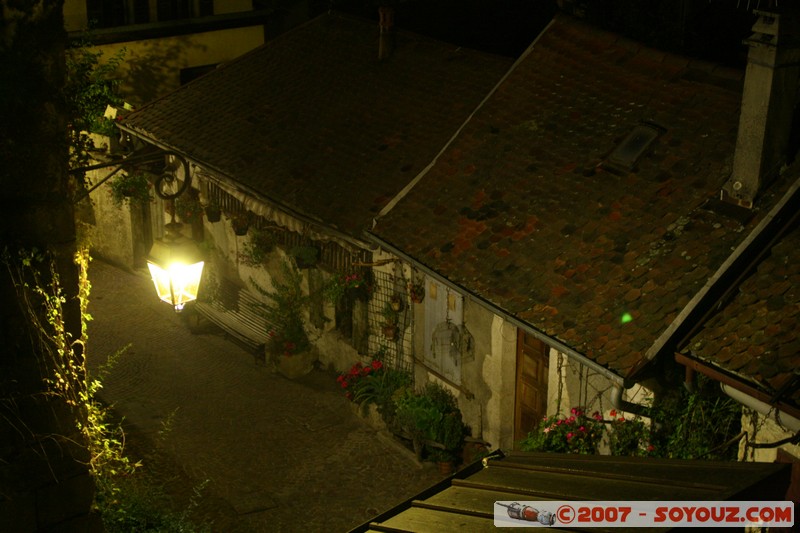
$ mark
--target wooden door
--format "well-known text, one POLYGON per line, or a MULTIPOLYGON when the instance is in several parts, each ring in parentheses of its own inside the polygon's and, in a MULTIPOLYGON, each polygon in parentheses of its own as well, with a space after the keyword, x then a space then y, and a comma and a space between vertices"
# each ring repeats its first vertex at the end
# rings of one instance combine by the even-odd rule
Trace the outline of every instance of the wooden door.
POLYGON ((547 415, 547 390, 549 363, 549 351, 546 344, 521 330, 518 330, 516 376, 514 438, 515 443, 526 436, 529 432, 538 426, 540 420, 547 415))

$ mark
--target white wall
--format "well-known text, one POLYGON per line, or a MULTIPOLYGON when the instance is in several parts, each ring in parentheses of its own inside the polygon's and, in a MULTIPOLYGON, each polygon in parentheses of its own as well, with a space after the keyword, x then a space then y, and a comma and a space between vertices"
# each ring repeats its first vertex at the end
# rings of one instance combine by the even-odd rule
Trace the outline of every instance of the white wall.
POLYGON ((742 429, 746 431, 748 435, 747 439, 742 439, 739 444, 739 459, 745 461, 768 462, 775 462, 779 448, 784 450, 800 460, 800 446, 791 444, 784 444, 778 447, 762 448, 750 448, 745 446, 746 442, 757 443, 772 443, 796 435, 793 431, 781 425, 774 420, 747 408, 743 408, 742 423, 742 429))

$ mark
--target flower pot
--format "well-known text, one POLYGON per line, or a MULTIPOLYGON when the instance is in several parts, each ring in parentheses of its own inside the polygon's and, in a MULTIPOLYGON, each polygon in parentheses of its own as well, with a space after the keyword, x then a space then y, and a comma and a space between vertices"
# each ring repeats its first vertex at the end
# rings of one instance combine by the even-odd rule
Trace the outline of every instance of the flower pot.
POLYGON ((398 312, 402 309, 403 305, 402 304, 402 300, 398 297, 393 297, 390 302, 390 306, 393 311, 398 312))
POLYGON ((398 333, 398 326, 391 324, 385 324, 382 328, 382 332, 384 337, 388 340, 396 340, 398 333))
POLYGON ((277 356, 276 369, 280 374, 289 379, 296 379, 310 373, 313 369, 314 363, 317 359, 316 355, 311 350, 303 352, 297 353, 290 355, 281 355, 277 356))
POLYGON ((422 285, 409 284, 409 296, 412 302, 418 304, 422 303, 424 299, 424 289, 422 285))
POLYGON ((221 211, 219 207, 213 206, 207 206, 205 209, 205 213, 207 221, 213 223, 221 221, 221 211))
POLYGON ((244 222, 239 222, 233 221, 232 225, 235 236, 243 236, 247 234, 250 225, 244 222))
POLYGON ((445 475, 451 475, 454 471, 454 461, 439 461, 435 464, 437 464, 437 468, 440 474, 445 475))
POLYGON ((369 299, 369 291, 366 285, 360 285, 362 286, 346 288, 345 293, 346 297, 351 300, 358 300, 365 301, 369 299))

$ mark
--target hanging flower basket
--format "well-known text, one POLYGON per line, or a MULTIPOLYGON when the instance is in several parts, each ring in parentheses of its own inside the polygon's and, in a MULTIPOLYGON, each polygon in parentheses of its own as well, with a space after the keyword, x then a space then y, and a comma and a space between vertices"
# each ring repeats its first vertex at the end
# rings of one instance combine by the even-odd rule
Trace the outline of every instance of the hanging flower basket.
POLYGON ((425 293, 424 289, 424 285, 421 283, 409 283, 408 288, 409 296, 412 302, 418 304, 423 302, 425 293))
POLYGON ((213 223, 221 221, 221 210, 219 206, 215 204, 208 204, 204 209, 206 218, 208 222, 213 223))
POLYGON ((239 236, 243 236, 247 234, 249 227, 250 223, 250 219, 247 213, 238 213, 231 218, 231 222, 233 230, 235 235, 239 236))
POLYGON ((399 329, 396 324, 384 324, 382 328, 382 332, 384 337, 388 340, 394 340, 397 338, 399 329))
POLYGON ((403 308, 403 302, 402 298, 398 295, 394 295, 390 300, 390 305, 392 310, 396 313, 402 310, 403 308))
POLYGON ((313 268, 318 262, 320 252, 318 248, 313 246, 298 246, 291 249, 290 253, 294 259, 298 268, 303 269, 313 268))

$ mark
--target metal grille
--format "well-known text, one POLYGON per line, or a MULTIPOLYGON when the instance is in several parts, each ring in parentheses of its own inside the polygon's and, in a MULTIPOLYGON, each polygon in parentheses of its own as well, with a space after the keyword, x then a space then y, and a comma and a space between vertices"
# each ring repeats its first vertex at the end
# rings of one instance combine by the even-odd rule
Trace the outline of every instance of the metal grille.
POLYGON ((414 359, 413 348, 414 327, 413 316, 403 279, 381 271, 373 271, 373 289, 369 305, 369 346, 371 354, 382 357, 385 364, 392 368, 407 370, 412 372, 414 359), (397 323, 397 330, 393 339, 384 328, 391 322, 397 323), (395 301, 400 301, 400 308, 396 312, 391 308, 395 301))

